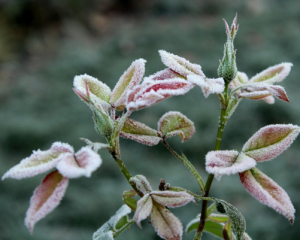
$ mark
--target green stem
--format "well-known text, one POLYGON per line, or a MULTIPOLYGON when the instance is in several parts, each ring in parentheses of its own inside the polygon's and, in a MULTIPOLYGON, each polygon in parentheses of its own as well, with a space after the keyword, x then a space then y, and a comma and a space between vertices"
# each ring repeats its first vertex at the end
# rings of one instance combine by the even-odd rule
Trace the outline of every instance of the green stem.
POLYGON ((202 192, 204 192, 205 186, 204 182, 200 175, 195 168, 187 158, 185 157, 180 156, 176 151, 172 149, 170 145, 167 143, 165 139, 163 139, 162 142, 172 154, 184 164, 190 171, 193 174, 197 181, 199 185, 202 192))
MULTIPOLYGON (((224 95, 224 100, 226 101, 222 101, 223 99, 221 99, 221 112, 220 117, 217 135, 215 146, 215 151, 220 150, 223 132, 227 121, 226 110, 227 110, 228 96, 228 84, 225 85, 224 95)), ((202 233, 204 229, 205 223, 207 217, 206 215, 208 202, 205 200, 203 201, 202 202, 202 207, 199 226, 198 227, 197 232, 193 240, 197 240, 201 239, 202 233)), ((214 174, 209 174, 208 178, 205 185, 204 192, 204 196, 202 197, 208 197, 211 186, 214 179, 214 174)))

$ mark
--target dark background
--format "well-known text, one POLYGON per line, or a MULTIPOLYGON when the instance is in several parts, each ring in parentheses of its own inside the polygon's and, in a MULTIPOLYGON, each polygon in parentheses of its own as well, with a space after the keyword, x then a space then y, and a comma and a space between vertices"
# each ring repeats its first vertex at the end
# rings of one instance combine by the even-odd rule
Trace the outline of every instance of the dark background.
MULTIPOLYGON (((157 51, 163 49, 188 59, 201 65, 204 72, 208 77, 217 77, 216 70, 223 53, 223 45, 226 39, 223 17, 230 23, 237 11, 240 28, 235 41, 238 68, 250 77, 268 67, 283 62, 292 62, 294 66, 290 75, 282 84, 288 93, 290 104, 277 100, 273 106, 261 101, 243 100, 225 128, 222 149, 241 149, 245 141, 260 128, 268 124, 289 123, 300 125, 299 97, 300 31, 300 2, 296 0, 226 0, 222 1, 146 0, 111 0, 95 1, 65 0, 43 1, 33 0, 5 1, 0 2, 0 175, 37 149, 46 150, 56 141, 68 142, 77 150, 86 144, 78 139, 82 137, 95 141, 105 142, 103 138, 95 133, 90 111, 72 91, 73 76, 86 73, 95 77, 113 87, 121 75, 136 58, 146 58, 146 76, 164 68, 157 51)), ((23 222, 32 192, 45 175, 19 181, 10 179, 0 183, 0 240, 74 240, 91 239, 93 234, 122 204, 122 191, 131 189, 111 157, 101 149, 103 164, 90 178, 72 179, 62 202, 56 210, 36 225, 34 235, 30 236, 23 222)), ((253 239, 298 239, 300 235, 299 211, 300 207, 299 189, 300 143, 298 139, 289 149, 271 162, 259 163, 258 167, 286 190, 297 210, 295 223, 292 227, 284 217, 253 199, 243 188, 237 176, 224 176, 220 182, 214 180, 211 195, 225 200, 236 206, 247 219, 247 231, 253 239)), ((196 87, 184 96, 174 97, 149 108, 133 114, 132 118, 139 120, 155 128, 160 117, 167 111, 181 111, 195 123, 196 133, 191 140, 181 145, 179 137, 168 140, 177 151, 183 151, 206 180, 207 174, 204 169, 204 158, 206 153, 214 148, 219 112, 219 102, 216 94, 205 99, 200 88, 196 87)), ((149 147, 127 140, 121 139, 122 157, 132 175, 141 174, 146 176, 154 188, 158 186, 160 178, 165 178, 171 185, 184 187, 197 193, 198 185, 187 169, 160 144, 154 147, 149 147)), ((117 239, 158 239, 151 225, 144 221, 142 231, 135 225, 117 239)), ((172 210, 182 221, 184 226, 200 212, 200 208, 190 204, 184 207, 172 210)), ((192 239, 195 234, 191 233, 183 239, 192 239)), ((214 239, 207 234, 203 239, 214 239)))

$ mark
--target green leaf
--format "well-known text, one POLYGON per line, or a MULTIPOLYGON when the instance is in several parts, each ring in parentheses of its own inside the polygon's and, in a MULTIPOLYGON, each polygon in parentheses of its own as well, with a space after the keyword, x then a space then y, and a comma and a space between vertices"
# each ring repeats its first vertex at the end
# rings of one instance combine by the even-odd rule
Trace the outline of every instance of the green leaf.
POLYGON ((219 214, 212 214, 208 216, 207 219, 208 219, 215 222, 219 223, 223 223, 228 222, 229 218, 227 215, 219 214))
POLYGON ((226 122, 229 119, 236 109, 238 105, 242 99, 243 98, 236 99, 238 98, 232 97, 231 97, 228 104, 225 115, 226 117, 226 122))
POLYGON ((213 235, 223 239, 223 235, 222 233, 223 229, 223 225, 222 224, 211 221, 207 220, 204 227, 204 231, 209 233, 213 235))
POLYGON ((224 201, 219 199, 214 198, 212 199, 216 202, 217 210, 222 213, 226 213, 227 214, 232 225, 232 228, 237 236, 237 240, 241 240, 246 228, 246 223, 245 219, 241 213, 239 212, 237 208, 236 208, 232 205, 224 201))
POLYGON ((171 111, 162 116, 158 123, 158 127, 159 131, 161 131, 162 135, 166 137, 171 137, 177 135, 181 136, 182 142, 183 142, 191 138, 195 131, 194 123, 185 116, 179 112, 171 111))
POLYGON ((101 135, 107 138, 108 137, 110 137, 113 131, 114 125, 113 121, 112 120, 104 111, 100 110, 95 110, 94 113, 93 120, 94 118, 95 127, 96 131, 101 135))
POLYGON ((229 221, 224 225, 223 230, 223 238, 226 240, 232 240, 233 238, 232 230, 230 221, 229 221))
POLYGON ((136 192, 134 190, 130 190, 128 191, 124 191, 123 194, 122 199, 124 203, 134 211, 136 211, 137 205, 137 200, 132 197, 135 197, 136 196, 136 192))

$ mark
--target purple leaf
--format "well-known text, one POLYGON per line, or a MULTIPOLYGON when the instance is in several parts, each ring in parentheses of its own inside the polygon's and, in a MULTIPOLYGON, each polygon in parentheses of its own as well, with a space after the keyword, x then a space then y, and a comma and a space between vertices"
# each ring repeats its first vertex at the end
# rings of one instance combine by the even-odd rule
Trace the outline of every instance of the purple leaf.
POLYGON ((183 192, 163 191, 153 191, 149 194, 152 198, 154 200, 158 203, 164 206, 170 207, 171 208, 183 206, 192 201, 195 202, 194 197, 188 193, 187 192, 183 192))
POLYGON ((295 125, 289 124, 278 124, 276 125, 269 125, 262 128, 251 137, 244 145, 242 151, 248 156, 254 159, 259 162, 271 160, 280 154, 289 147, 298 135, 300 131, 300 127, 295 125))
POLYGON ((206 156, 206 171, 210 173, 214 174, 217 179, 220 180, 221 176, 227 174, 225 175, 230 175, 245 171, 246 170, 250 169, 256 165, 256 161, 253 159, 247 156, 243 153, 240 153, 236 151, 229 151, 226 150, 222 151, 213 151, 209 152, 206 156))
POLYGON ((152 199, 149 194, 150 193, 146 193, 137 203, 137 208, 136 210, 133 218, 139 227, 142 228, 140 222, 145 219, 150 215, 153 205, 152 199))
POLYGON ((256 168, 251 169, 246 171, 240 174, 240 178, 243 185, 248 192, 261 203, 266 205, 273 209, 284 216, 293 224, 294 218, 295 209, 291 202, 289 197, 285 191, 276 183, 271 179, 256 168))
POLYGON ((25 223, 31 234, 32 234, 34 226, 39 220, 43 218, 58 206, 61 200, 65 193, 66 189, 68 185, 68 179, 62 176, 58 171, 55 171, 50 173, 45 177, 40 186, 36 188, 32 197, 31 197, 29 209, 28 209, 26 214, 25 223))

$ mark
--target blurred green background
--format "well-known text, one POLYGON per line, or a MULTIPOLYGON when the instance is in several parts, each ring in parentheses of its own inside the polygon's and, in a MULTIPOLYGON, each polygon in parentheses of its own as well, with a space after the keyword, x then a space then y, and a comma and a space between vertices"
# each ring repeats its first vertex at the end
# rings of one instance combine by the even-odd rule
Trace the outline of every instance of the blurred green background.
MULTIPOLYGON (((100 1, 60 0, 46 1, 30 0, 0 0, 0 176, 36 149, 47 150, 54 141, 68 142, 77 150, 85 145, 79 138, 83 137, 95 141, 104 141, 94 130, 91 111, 72 91, 73 79, 75 75, 87 73, 106 83, 112 88, 123 73, 136 58, 146 58, 146 76, 164 68, 157 51, 163 49, 188 59, 192 62, 200 64, 208 77, 217 77, 216 70, 223 53, 223 45, 226 39, 223 17, 230 23, 237 11, 240 28, 235 41, 238 69, 252 76, 270 66, 283 62, 292 62, 294 66, 290 75, 282 84, 286 88, 291 104, 277 100, 273 106, 261 101, 243 100, 225 128, 222 149, 240 149, 248 138, 256 131, 267 124, 285 123, 300 124, 298 82, 300 58, 300 2, 296 0, 226 0, 222 1, 170 0, 104 0, 100 1)), ((32 192, 45 175, 19 181, 10 179, 0 182, 0 240, 74 240, 91 239, 92 235, 122 204, 122 192, 130 188, 111 157, 102 149, 103 165, 89 178, 72 179, 62 202, 56 210, 37 224, 33 236, 29 234, 23 222, 32 192)), ((243 188, 237 176, 224 176, 220 182, 214 180, 211 195, 222 198, 236 206, 247 219, 247 231, 253 239, 300 239, 300 193, 299 171, 300 167, 300 140, 298 139, 286 152, 270 162, 261 163, 257 166, 286 190, 297 210, 295 223, 292 227, 284 217, 253 199, 243 188)), ((204 158, 206 153, 214 148, 219 112, 219 101, 215 95, 204 98, 200 88, 196 87, 184 96, 174 97, 149 108, 133 114, 132 118, 139 120, 156 129, 157 120, 167 111, 180 111, 195 122, 196 132, 192 139, 182 144, 178 136, 168 141, 178 151, 183 151, 206 180, 207 174, 204 169, 204 158)), ((121 139, 122 157, 132 175, 141 174, 146 176, 155 189, 162 177, 172 185, 184 187, 195 192, 199 191, 197 183, 188 171, 160 144, 154 147, 147 147, 129 140, 121 139)), ((158 239, 151 225, 143 221, 143 232, 135 224, 127 231, 117 239, 158 239)), ((172 210, 182 221, 184 226, 200 212, 200 207, 190 204, 184 207, 172 210)), ((192 239, 194 234, 190 233, 182 239, 192 239)), ((214 239, 209 234, 202 239, 214 239)))

